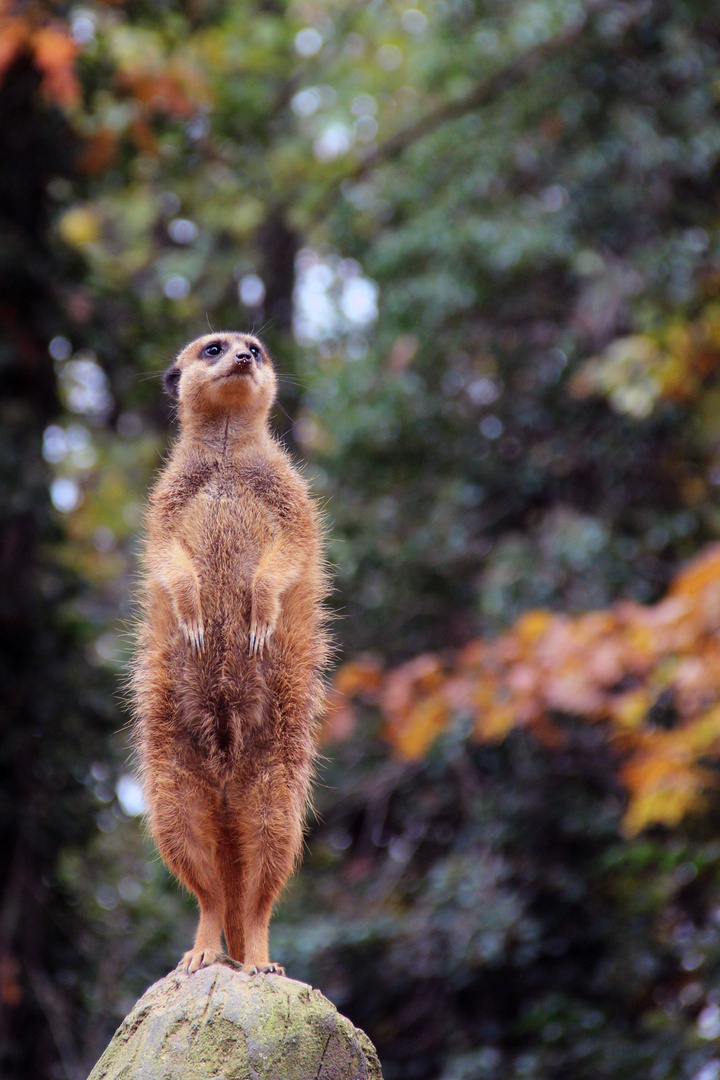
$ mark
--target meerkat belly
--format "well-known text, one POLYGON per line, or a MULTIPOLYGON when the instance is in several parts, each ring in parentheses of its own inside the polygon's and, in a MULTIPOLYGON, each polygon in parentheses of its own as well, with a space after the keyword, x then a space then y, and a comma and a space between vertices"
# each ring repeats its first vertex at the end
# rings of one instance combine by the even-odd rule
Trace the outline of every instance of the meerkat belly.
POLYGON ((247 739, 268 725, 268 682, 272 661, 260 666, 250 654, 248 645, 252 602, 252 580, 273 532, 272 524, 255 500, 217 497, 212 494, 198 496, 183 522, 183 542, 188 547, 198 580, 205 646, 200 652, 192 650, 179 634, 175 634, 170 663, 172 692, 176 699, 182 724, 196 741, 197 751, 206 762, 215 761, 221 771, 244 755, 247 739))
POLYGON ((250 613, 252 582, 264 551, 272 541, 275 530, 269 516, 255 500, 211 496, 200 499, 196 512, 196 519, 191 526, 192 543, 200 585, 201 603, 204 615, 208 620, 219 619, 225 622, 235 620, 248 621, 250 613))

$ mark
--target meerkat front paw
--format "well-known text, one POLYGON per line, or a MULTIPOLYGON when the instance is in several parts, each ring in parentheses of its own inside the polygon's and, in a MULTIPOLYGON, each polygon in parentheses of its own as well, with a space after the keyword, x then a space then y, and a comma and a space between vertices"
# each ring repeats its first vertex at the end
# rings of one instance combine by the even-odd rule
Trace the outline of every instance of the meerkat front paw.
POLYGON ((204 628, 201 621, 196 621, 188 623, 181 620, 180 625, 181 630, 186 643, 190 646, 191 651, 196 654, 200 654, 204 648, 204 628))
POLYGON ((267 588, 263 588, 262 584, 256 582, 254 587, 249 638, 249 655, 263 657, 264 648, 274 632, 279 612, 279 601, 268 593, 267 588))
POLYGON ((251 625, 249 639, 249 654, 261 657, 263 656, 264 646, 273 634, 274 628, 267 624, 258 624, 254 622, 251 625))
POLYGON ((174 613, 185 641, 192 653, 198 654, 203 651, 205 642, 204 635, 204 624, 198 586, 192 579, 187 578, 175 587, 172 597, 174 613))

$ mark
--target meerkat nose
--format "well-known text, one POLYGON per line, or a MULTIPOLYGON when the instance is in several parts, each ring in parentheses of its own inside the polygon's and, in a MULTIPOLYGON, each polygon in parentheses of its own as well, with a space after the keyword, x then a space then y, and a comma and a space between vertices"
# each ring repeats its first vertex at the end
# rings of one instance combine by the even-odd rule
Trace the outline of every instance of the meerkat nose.
POLYGON ((251 362, 252 358, 250 354, 246 352, 239 352, 235 356, 235 361, 239 364, 251 362))

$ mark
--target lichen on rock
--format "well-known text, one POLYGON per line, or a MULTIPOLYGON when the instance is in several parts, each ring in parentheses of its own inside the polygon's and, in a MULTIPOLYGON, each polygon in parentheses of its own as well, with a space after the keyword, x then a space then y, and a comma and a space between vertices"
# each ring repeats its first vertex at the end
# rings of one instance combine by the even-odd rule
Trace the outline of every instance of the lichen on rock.
POLYGON ((149 988, 123 1022, 87 1080, 288 1080, 382 1080, 380 1064, 370 1038, 351 1024, 319 990, 279 975, 246 975, 230 963, 213 965, 190 976, 176 970, 149 988))

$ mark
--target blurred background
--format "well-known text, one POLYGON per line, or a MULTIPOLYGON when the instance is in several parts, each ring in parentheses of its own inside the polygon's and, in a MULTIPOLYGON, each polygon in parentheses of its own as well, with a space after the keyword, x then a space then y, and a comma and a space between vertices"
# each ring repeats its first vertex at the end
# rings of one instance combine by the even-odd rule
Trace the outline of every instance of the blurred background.
POLYGON ((275 428, 304 467, 328 517, 339 654, 323 730, 323 758, 305 859, 273 922, 273 957, 326 994, 377 1043, 386 1080, 718 1079, 720 1075, 720 283, 720 8, 700 0, 111 0, 83 3, 0 2, 0 853, 0 1074, 8 1080, 82 1080, 134 999, 175 964, 193 935, 195 906, 171 881, 142 832, 142 798, 131 770, 123 693, 143 499, 173 432, 159 376, 179 347, 211 326, 259 331, 282 373, 275 428))

